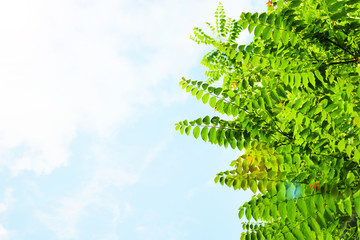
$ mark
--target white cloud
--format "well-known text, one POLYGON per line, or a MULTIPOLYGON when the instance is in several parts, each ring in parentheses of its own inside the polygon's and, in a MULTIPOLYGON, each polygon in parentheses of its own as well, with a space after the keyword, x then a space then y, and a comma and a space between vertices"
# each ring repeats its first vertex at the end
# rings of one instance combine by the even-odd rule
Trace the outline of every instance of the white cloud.
POLYGON ((137 229, 136 230, 139 232, 143 232, 147 229, 143 226, 139 226, 135 228, 137 229))
POLYGON ((125 203, 124 206, 120 206, 114 203, 114 197, 108 190, 109 187, 114 187, 121 188, 124 186, 134 184, 137 180, 137 176, 123 172, 120 168, 108 168, 103 167, 97 171, 90 182, 80 191, 72 196, 62 198, 55 207, 55 208, 48 212, 37 211, 37 216, 39 220, 45 227, 54 231, 58 239, 79 239, 78 232, 78 225, 86 214, 91 214, 91 211, 86 207, 95 206, 105 209, 110 209, 114 216, 114 223, 121 222, 124 216, 123 215, 130 215, 132 210, 130 203, 125 203))
POLYGON ((0 240, 7 240, 9 237, 9 231, 6 229, 0 224, 0 240))
POLYGON ((128 167, 118 161, 117 157, 106 151, 106 146, 100 144, 93 147, 92 152, 93 157, 89 161, 92 165, 90 174, 90 178, 82 189, 74 194, 60 199, 54 204, 54 208, 46 212, 42 210, 37 210, 37 216, 40 222, 47 228, 53 231, 58 239, 81 239, 78 233, 78 228, 79 224, 86 220, 87 216, 93 214, 90 208, 100 208, 111 212, 112 225, 117 226, 125 221, 130 216, 134 213, 134 208, 131 203, 118 194, 125 187, 134 186, 138 181, 151 162, 155 160, 159 153, 162 152, 170 140, 170 138, 165 138, 153 147, 149 147, 149 150, 140 155, 141 159, 127 159, 136 165, 135 170, 129 170, 128 167))
POLYGON ((0 213, 4 213, 5 212, 10 208, 11 208, 16 201, 16 200, 13 196, 13 191, 15 191, 11 188, 6 188, 4 191, 4 197, 2 201, 0 203, 0 213))
MULTIPOLYGON (((86 131, 104 137, 108 136, 132 114, 137 113, 136 104, 149 104, 162 98, 149 92, 149 87, 158 84, 170 76, 178 79, 197 63, 202 49, 189 40, 192 28, 212 19, 217 2, 201 0, 196 2, 177 1, 116 1, 112 0, 96 1, 71 0, 59 1, 36 0, 31 2, 24 0, 3 1, 0 11, 0 30, 2 34, 0 41, 0 109, 0 163, 9 167, 15 175, 24 170, 31 170, 37 173, 50 173, 54 168, 67 165, 71 153, 69 146, 79 131, 86 131), (16 157, 12 156, 13 151, 18 153, 16 157)), ((227 12, 235 12, 233 5, 246 11, 247 2, 224 1, 227 12)), ((165 97, 171 93, 163 93, 165 97)), ((228 14, 237 17, 235 13, 228 14)))

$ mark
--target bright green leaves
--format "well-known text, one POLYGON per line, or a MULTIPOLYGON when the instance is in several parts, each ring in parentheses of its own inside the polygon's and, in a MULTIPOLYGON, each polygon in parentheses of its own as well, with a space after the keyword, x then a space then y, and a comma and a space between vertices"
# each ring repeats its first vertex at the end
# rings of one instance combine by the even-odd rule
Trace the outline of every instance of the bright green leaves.
POLYGON ((208 135, 210 143, 214 143, 213 144, 217 143, 216 133, 216 129, 213 127, 211 128, 210 129, 208 135))
POLYGON ((260 37, 260 36, 262 33, 265 27, 264 25, 259 25, 255 27, 254 36, 256 37, 260 37))
POLYGON ((305 240, 305 238, 302 232, 303 231, 299 231, 301 230, 297 228, 292 228, 291 230, 292 234, 296 237, 297 240, 305 240))
POLYGON ((223 8, 217 10, 217 29, 208 24, 217 36, 213 37, 207 35, 199 29, 194 30, 198 42, 212 45, 214 50, 205 55, 201 63, 208 68, 205 82, 182 79, 179 86, 221 114, 226 114, 232 120, 222 120, 218 117, 207 117, 177 123, 175 129, 182 134, 190 135, 192 130, 195 139, 200 137, 204 142, 246 151, 243 156, 232 162, 232 169, 216 176, 215 181, 237 190, 250 190, 255 194, 261 192, 239 210, 239 218, 245 216, 247 220, 262 221, 263 226, 249 223, 245 225, 247 233, 241 236, 245 239, 260 239, 260 235, 267 239, 331 239, 339 234, 347 216, 360 215, 360 193, 353 194, 354 189, 358 189, 360 180, 356 168, 360 160, 360 114, 360 71, 358 65, 358 55, 360 42, 356 29, 360 28, 358 21, 359 3, 355 0, 340 1, 336 0, 325 0, 326 4, 318 1, 278 0, 276 6, 270 6, 268 12, 259 14, 243 13, 239 21, 225 21, 223 8), (242 27, 254 33, 254 41, 246 45, 236 44, 236 38, 242 27), (222 87, 214 87, 213 82, 222 80, 222 87), (228 33, 233 37, 226 39, 228 33))
POLYGON ((350 216, 352 216, 352 203, 350 199, 350 197, 349 197, 345 199, 344 202, 344 206, 346 213, 350 216))
POLYGON ((208 127, 203 127, 201 131, 201 137, 206 143, 208 136, 208 127))
POLYGON ((344 140, 340 140, 338 144, 337 145, 338 148, 341 153, 345 148, 346 142, 345 140, 344 140))
POLYGON ((240 220, 244 215, 245 211, 244 207, 240 207, 238 215, 238 216, 240 220))
POLYGON ((196 94, 196 98, 199 100, 202 96, 203 92, 203 90, 199 90, 196 94))
POLYGON ((276 103, 280 103, 281 100, 280 99, 277 93, 273 90, 273 91, 270 92, 270 95, 273 100, 275 100, 276 103))
POLYGON ((279 202, 284 201, 286 198, 286 188, 284 184, 283 183, 279 183, 278 185, 277 194, 277 198, 279 202))
POLYGON ((257 182, 254 180, 250 180, 249 184, 251 191, 255 194, 257 191, 257 182))
POLYGON ((316 236, 315 235, 311 230, 310 228, 306 222, 301 222, 303 223, 300 223, 301 228, 300 228, 305 238, 305 239, 312 240, 316 240, 316 236))
POLYGON ((208 102, 209 98, 210 95, 207 93, 203 95, 202 98, 202 102, 205 104, 208 102))
POLYGON ((287 203, 285 202, 280 202, 279 206, 278 207, 279 213, 281 218, 285 219, 288 215, 287 210, 287 203))
POLYGON ((358 196, 353 198, 355 199, 353 200, 354 202, 355 211, 359 216, 360 214, 360 197, 358 196))
POLYGON ((278 30, 279 29, 274 29, 273 34, 273 40, 275 44, 276 42, 276 45, 279 41, 282 35, 282 31, 278 30))
POLYGON ((302 216, 306 218, 307 216, 307 207, 305 202, 303 198, 299 198, 296 203, 297 205, 297 207, 302 216))
POLYGON ((284 89, 281 85, 278 85, 277 89, 276 87, 276 91, 280 97, 281 96, 283 98, 287 98, 287 95, 284 89))
POLYGON ((203 119, 201 118, 199 118, 195 120, 195 123, 198 125, 202 125, 203 121, 203 119))
POLYGON ((265 27, 263 31, 262 32, 261 36, 263 40, 267 40, 271 37, 272 33, 272 29, 269 27, 265 27))
POLYGON ((252 209, 250 208, 246 208, 245 215, 247 220, 250 221, 252 216, 251 211, 252 213, 252 209))
POLYGON ((212 97, 209 102, 209 104, 213 109, 216 105, 217 99, 216 97, 212 97))
POLYGON ((200 128, 197 126, 196 126, 193 131, 193 134, 196 139, 199 137, 200 132, 200 128))
POLYGON ((281 37, 281 39, 284 45, 288 44, 289 40, 289 32, 287 31, 283 31, 281 37))
POLYGON ((295 221, 296 213, 296 206, 294 201, 289 201, 286 206, 287 206, 287 217, 288 217, 290 221, 294 222, 295 221))

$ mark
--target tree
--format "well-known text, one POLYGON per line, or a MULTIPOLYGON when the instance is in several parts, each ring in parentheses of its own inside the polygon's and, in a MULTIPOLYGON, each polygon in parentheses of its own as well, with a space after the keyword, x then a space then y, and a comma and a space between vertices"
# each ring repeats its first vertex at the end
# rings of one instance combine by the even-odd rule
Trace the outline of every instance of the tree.
POLYGON ((231 169, 217 174, 214 181, 232 188, 246 190, 250 188, 255 196, 239 208, 239 218, 246 217, 243 227, 242 239, 360 239, 360 196, 359 179, 360 141, 359 136, 360 112, 360 66, 360 0, 281 0, 274 2, 270 0, 267 4, 269 10, 260 14, 242 13, 239 20, 226 19, 223 7, 220 3, 215 14, 216 26, 207 23, 214 37, 195 27, 192 39, 198 43, 210 44, 215 48, 204 56, 201 63, 208 68, 206 72, 207 81, 202 82, 183 78, 180 85, 194 96, 221 114, 231 116, 233 120, 224 120, 217 116, 212 117, 206 116, 193 121, 182 121, 176 124, 176 130, 188 135, 192 132, 195 138, 201 136, 202 140, 225 147, 244 149, 245 153, 230 164, 231 169), (241 31, 247 30, 255 35, 253 41, 246 45, 239 45, 236 41, 241 31), (222 81, 222 87, 214 87, 216 81, 222 81))

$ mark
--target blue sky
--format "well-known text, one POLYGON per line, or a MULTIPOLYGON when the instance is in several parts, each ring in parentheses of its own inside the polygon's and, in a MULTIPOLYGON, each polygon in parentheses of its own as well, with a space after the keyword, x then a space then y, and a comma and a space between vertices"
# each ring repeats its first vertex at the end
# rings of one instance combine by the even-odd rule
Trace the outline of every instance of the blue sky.
MULTIPOLYGON (((168 240, 187 239, 239 239, 241 227, 237 214, 238 207, 253 195, 248 192, 235 191, 212 182, 216 173, 227 169, 230 162, 239 156, 239 151, 221 148, 190 137, 183 136, 174 130, 174 122, 217 114, 177 86, 182 76, 196 80, 205 80, 204 70, 199 63, 202 56, 209 48, 197 45, 189 39, 193 28, 197 26, 205 28, 205 21, 213 22, 218 0, 158 0, 154 1, 144 0, 52 0, 16 0, 8 1, 0 0, 0 112, 0 240, 57 239, 102 239, 107 240, 130 239, 168 240)), ((237 18, 242 11, 266 11, 266 1, 222 0, 228 17, 237 18)), ((243 43, 249 40, 249 33, 243 32, 238 41, 243 43)))

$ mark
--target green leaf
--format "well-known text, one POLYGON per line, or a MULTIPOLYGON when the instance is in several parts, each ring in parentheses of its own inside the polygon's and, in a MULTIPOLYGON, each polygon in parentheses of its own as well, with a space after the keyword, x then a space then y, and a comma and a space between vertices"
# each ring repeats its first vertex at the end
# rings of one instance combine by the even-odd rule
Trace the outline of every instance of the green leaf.
POLYGON ((195 86, 191 91, 191 93, 194 97, 195 96, 198 90, 195 86))
POLYGON ((287 205, 287 211, 289 220, 293 222, 295 221, 296 213, 296 209, 295 202, 293 201, 289 201, 287 205))
POLYGON ((206 142, 208 137, 208 127, 203 127, 203 129, 201 131, 201 135, 202 139, 206 142))
POLYGON ((267 21, 266 20, 267 14, 264 12, 260 14, 259 17, 259 22, 263 24, 267 21))
POLYGON ((246 52, 245 57, 243 60, 243 65, 246 66, 247 65, 250 58, 250 54, 248 52, 247 54, 246 52))
POLYGON ((260 37, 261 34, 265 27, 264 25, 257 25, 254 31, 254 35, 256 38, 260 37))
POLYGON ((305 201, 301 198, 300 197, 297 201, 297 207, 302 215, 306 218, 307 216, 307 209, 305 201))
POLYGON ((185 126, 181 126, 180 131, 181 134, 183 134, 185 129, 185 126))
POLYGON ((260 107, 261 108, 265 110, 265 107, 264 100, 261 96, 259 97, 258 98, 258 103, 260 107))
POLYGON ((314 74, 312 72, 308 72, 309 81, 315 89, 316 86, 316 83, 314 74))
POLYGON ((280 99, 278 95, 277 95, 275 91, 271 91, 270 94, 271 98, 277 102, 278 103, 280 103, 280 99))
POLYGON ((314 72, 316 76, 319 80, 323 82, 323 78, 321 74, 317 69, 315 72, 314 72))
POLYGON ((196 97, 199 101, 201 97, 202 97, 203 91, 204 90, 199 90, 196 95, 196 97))
POLYGON ((273 41, 277 44, 279 41, 282 35, 282 31, 278 30, 279 29, 274 29, 273 34, 273 41))
POLYGON ((277 197, 278 201, 284 201, 286 198, 286 189, 284 184, 283 183, 279 183, 278 186, 278 190, 277 197))
POLYGON ((272 108, 273 107, 272 104, 271 100, 268 94, 267 93, 264 97, 264 100, 266 104, 269 108, 272 108))
POLYGON ((186 92, 190 92, 192 90, 193 86, 192 85, 188 85, 186 89, 186 92))
POLYGON ((304 235, 305 239, 310 240, 316 240, 316 238, 313 234, 306 222, 301 222, 301 230, 304 235))
POLYGON ((210 98, 209 104, 213 109, 215 107, 217 100, 218 99, 214 96, 210 98))
POLYGON ((270 207, 270 213, 273 218, 277 218, 278 214, 277 212, 277 208, 276 204, 272 204, 270 207))
POLYGON ((294 0, 290 2, 292 3, 289 5, 289 7, 290 9, 295 8, 299 6, 300 6, 300 5, 302 1, 300 0, 294 0))
POLYGON ((302 232, 298 228, 294 227, 295 228, 290 228, 291 231, 296 238, 298 240, 305 240, 305 238, 302 232))
POLYGON ((250 23, 248 27, 249 33, 251 33, 256 25, 257 24, 251 23, 250 23))
POLYGON ((248 88, 248 84, 249 84, 246 78, 244 80, 243 78, 242 85, 243 89, 247 89, 248 88))
POLYGON ((232 108, 232 114, 235 118, 236 117, 239 115, 239 110, 240 110, 238 106, 236 106, 236 103, 235 103, 232 108))
POLYGON ((214 116, 213 118, 212 116, 210 123, 211 121, 211 125, 212 124, 215 126, 219 124, 220 118, 218 116, 214 116))
POLYGON ((281 85, 278 85, 277 89, 276 90, 279 95, 284 98, 287 98, 287 95, 285 91, 281 85))
POLYGON ((208 101, 209 99, 209 93, 206 93, 204 96, 203 94, 202 101, 205 105, 208 101))
POLYGON ((355 197, 353 201, 354 201, 355 212, 359 215, 357 216, 360 216, 360 197, 355 197))
POLYGON ((261 36, 263 40, 267 40, 271 37, 272 31, 273 30, 269 27, 265 27, 263 31, 262 32, 261 36))
POLYGON ((216 129, 213 127, 211 127, 208 135, 209 137, 209 141, 212 143, 217 143, 216 133, 216 129))
POLYGON ((288 240, 297 240, 294 235, 290 232, 286 232, 285 235, 285 239, 288 240))
POLYGON ((232 115, 232 104, 231 104, 227 102, 225 102, 224 105, 224 109, 223 109, 225 113, 229 116, 232 115))
POLYGON ((285 219, 287 217, 287 213, 286 202, 281 202, 278 207, 280 215, 281 218, 285 219))
POLYGON ((221 146, 222 146, 224 142, 225 138, 225 133, 224 129, 220 128, 221 129, 218 129, 216 133, 217 141, 220 147, 221 146))
POLYGON ((185 89, 188 85, 187 81, 186 83, 185 81, 182 85, 182 89, 185 89))
POLYGON ((217 110, 217 111, 222 112, 223 110, 224 103, 222 99, 219 99, 216 104, 217 110))
POLYGON ((340 152, 342 152, 345 148, 346 141, 344 140, 340 140, 337 146, 340 152))
POLYGON ((300 73, 295 73, 295 84, 294 84, 296 88, 299 88, 301 84, 301 77, 300 73))
POLYGON ((245 214, 248 221, 252 220, 251 219, 252 214, 251 213, 251 208, 247 207, 249 208, 246 208, 246 210, 245 214))
POLYGON ((222 91, 222 88, 220 87, 216 88, 215 87, 214 94, 218 96, 222 91))
POLYGON ((241 207, 239 210, 238 217, 239 215, 239 219, 241 219, 243 217, 244 213, 245 212, 244 207, 241 207))
POLYGON ((257 190, 257 182, 254 180, 250 180, 249 184, 250 186, 251 191, 255 194, 256 194, 257 190))
POLYGON ((311 228, 315 233, 320 235, 321 234, 321 230, 320 226, 316 220, 314 219, 316 218, 310 217, 308 221, 309 225, 311 228))
POLYGON ((187 126, 185 129, 185 132, 188 137, 191 131, 191 126, 187 126))
POLYGON ((352 204, 350 198, 351 197, 346 198, 344 201, 344 205, 346 213, 350 216, 352 216, 352 204))
POLYGON ((343 203, 342 199, 337 203, 339 210, 343 213, 345 213, 344 202, 343 203))
POLYGON ((220 178, 220 176, 218 175, 214 178, 214 182, 217 183, 218 183, 218 182, 220 178))
POLYGON ((196 126, 193 131, 193 134, 196 139, 199 137, 200 131, 200 127, 196 126))
POLYGON ((282 34, 281 39, 284 45, 286 45, 289 41, 289 32, 287 31, 283 31, 282 34))
POLYGON ((258 65, 260 61, 260 57, 255 55, 252 57, 251 63, 254 67, 258 66, 258 65))
POLYGON ((201 87, 203 88, 203 90, 207 90, 207 89, 209 85, 209 84, 204 83, 204 85, 203 83, 201 87))
POLYGON ((297 42, 297 37, 295 33, 291 33, 290 36, 290 41, 291 45, 295 46, 297 42))
POLYGON ((207 116, 203 118, 202 121, 205 125, 210 125, 210 118, 211 117, 207 116))

